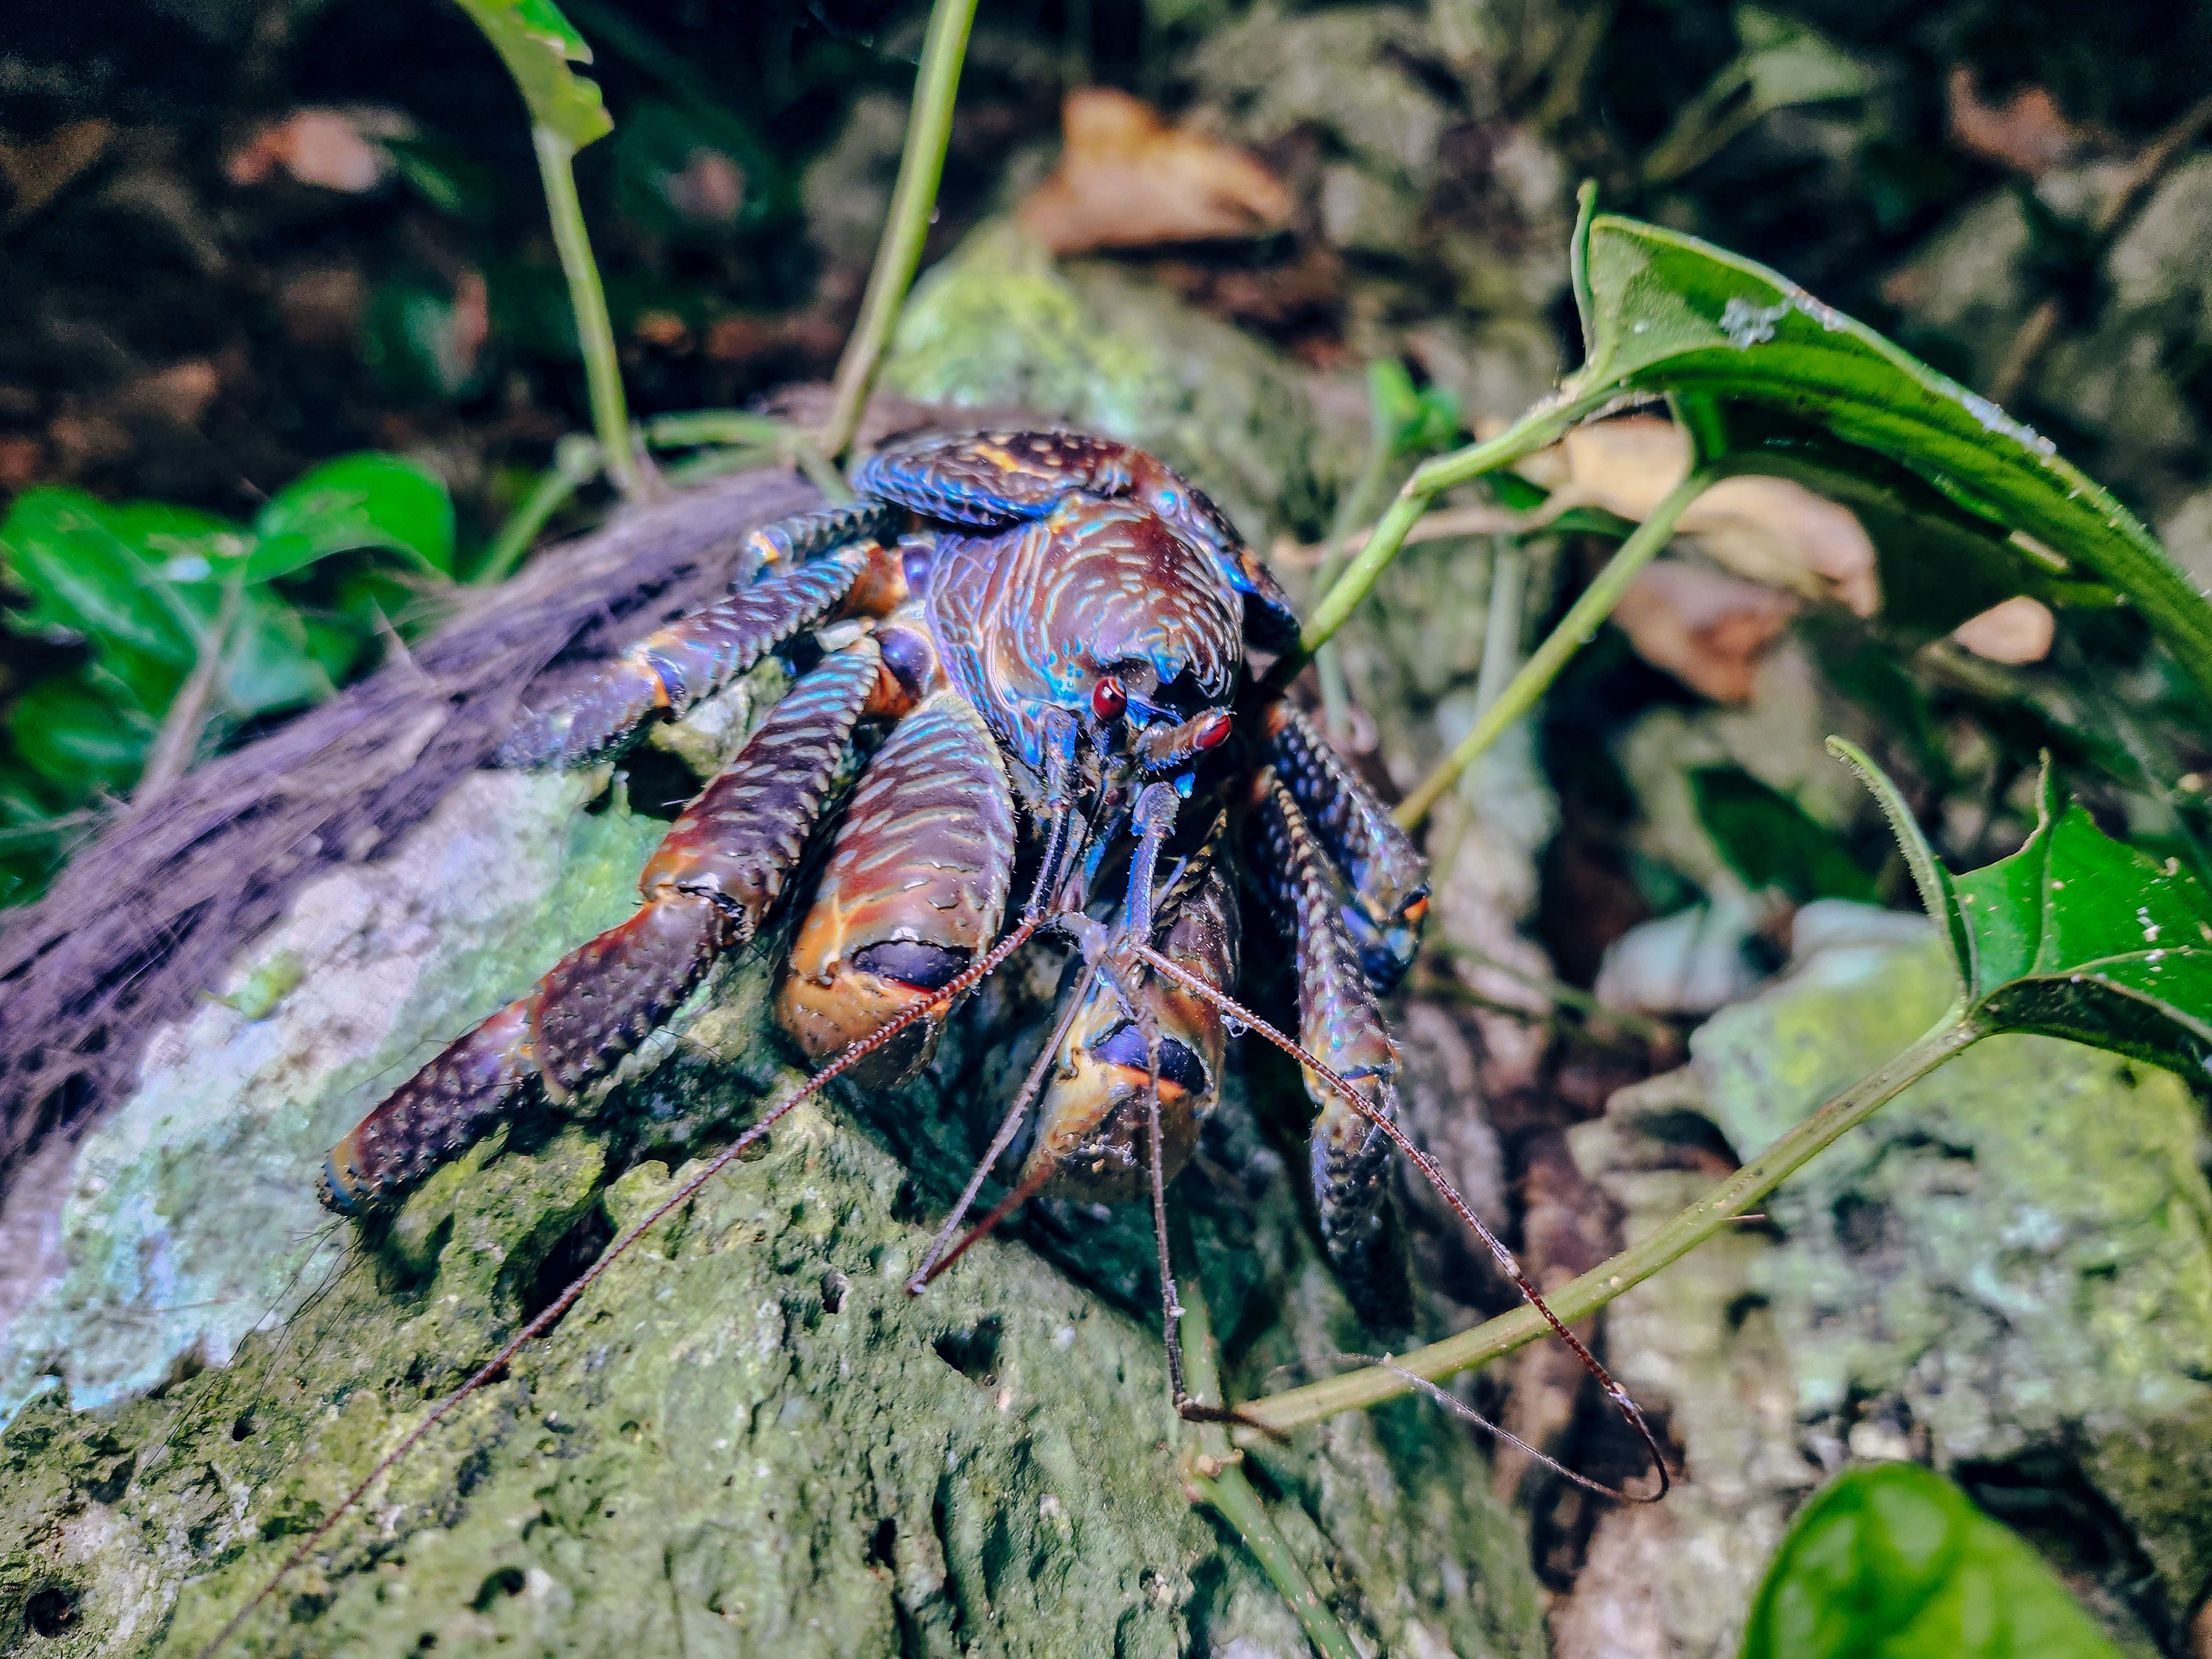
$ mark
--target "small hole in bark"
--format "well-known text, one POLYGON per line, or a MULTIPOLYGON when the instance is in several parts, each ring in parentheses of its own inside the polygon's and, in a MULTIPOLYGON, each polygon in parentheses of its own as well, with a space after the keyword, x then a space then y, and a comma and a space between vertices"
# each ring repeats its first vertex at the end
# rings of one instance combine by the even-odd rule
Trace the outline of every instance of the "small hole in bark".
POLYGON ((626 756, 622 765, 626 776, 629 808, 633 814, 673 821, 702 788, 697 776, 680 760, 663 750, 642 744, 626 756))
POLYGON ((486 1611, 500 1598, 520 1595, 526 1584, 526 1576, 519 1567, 508 1566, 495 1570, 484 1579, 471 1605, 478 1613, 486 1611))
POLYGON ((933 1340, 933 1347, 940 1358, 947 1364, 981 1386, 994 1386, 1002 1329, 1001 1321, 994 1316, 985 1318, 968 1331, 944 1333, 933 1340))
POLYGON ((596 1203, 565 1231, 539 1261, 524 1295, 522 1312, 526 1323, 551 1304, 575 1277, 592 1264, 612 1240, 613 1223, 603 1207, 596 1203))
POLYGON ((230 1425, 228 1436, 234 1443, 245 1442, 253 1432, 252 1413, 249 1410, 240 1414, 230 1425))
POLYGON ((33 1593, 25 1604, 25 1620, 34 1633, 46 1638, 58 1638, 68 1632, 76 1621, 77 1613, 75 1595, 61 1587, 49 1585, 33 1593))
POLYGON ((896 1571, 896 1521, 894 1517, 885 1516, 878 1522, 871 1537, 867 1555, 867 1562, 872 1566, 896 1571))

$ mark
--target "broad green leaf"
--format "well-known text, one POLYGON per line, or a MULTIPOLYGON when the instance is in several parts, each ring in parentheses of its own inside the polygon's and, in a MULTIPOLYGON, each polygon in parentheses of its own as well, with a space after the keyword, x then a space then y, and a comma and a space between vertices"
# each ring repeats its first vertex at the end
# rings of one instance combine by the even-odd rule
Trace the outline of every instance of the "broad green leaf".
POLYGON ((1695 768, 1687 774, 1692 797, 1698 819, 1732 870, 1754 891, 1777 886, 1799 903, 1829 896, 1873 902, 1874 884, 1832 830, 1815 820, 1796 801, 1736 766, 1695 768))
POLYGON ((1869 783, 1896 830, 1929 913, 1950 946, 1959 978, 1964 1015, 1989 1031, 2020 1031, 2063 1037, 2137 1058, 2197 1080, 2212 1073, 2212 894, 2175 857, 2162 860, 2106 836, 2081 807, 2063 802, 2045 764, 2039 823, 2018 853, 1971 873, 1954 877, 1930 851, 1893 785, 1857 749, 1832 738, 1828 745, 1869 783))
POLYGON ((334 684, 311 647, 305 620, 297 609, 265 591, 247 591, 226 642, 219 684, 222 699, 228 712, 242 719, 323 701, 334 694, 334 684))
POLYGON ((2025 1540, 1976 1508, 1955 1484, 1916 1464, 1893 1463, 1845 1472, 1808 1500, 1785 1535, 1753 1601, 1741 1659, 2120 1659, 2117 1650, 2025 1540))
POLYGON ((21 621, 33 629, 58 629, 81 635, 93 647, 100 667, 147 713, 164 708, 191 667, 221 607, 221 575, 248 545, 245 532, 221 520, 185 509, 152 504, 109 505, 74 489, 33 489, 17 499, 0 530, 0 571, 33 598, 21 621))
POLYGON ((430 570, 450 574, 454 549, 454 511, 444 483, 418 465, 395 456, 365 452, 340 458, 314 469, 275 495, 255 519, 256 544, 246 558, 246 577, 254 583, 295 573, 331 554, 366 548, 386 549, 411 557, 430 570))
POLYGON ((156 731, 156 723, 140 711, 125 708, 74 675, 48 679, 29 688, 14 702, 9 719, 13 747, 22 763, 73 804, 98 790, 122 793, 136 780, 156 731))
POLYGON ((559 137, 572 150, 581 149, 613 130, 597 84, 575 74, 568 65, 592 62, 591 49, 550 0, 457 0, 492 43, 520 88, 534 122, 559 137))
MULTIPOLYGON (((1985 520, 1997 537, 2021 532, 2057 560, 2112 586, 2139 606, 2201 687, 2212 691, 2212 610, 2134 516, 2033 431, 1770 270, 1684 234, 1604 214, 1581 227, 1572 262, 1589 358, 1561 392, 1566 408, 1594 411, 1631 392, 1687 394, 1723 410, 1742 403, 1777 411, 1925 481, 1970 518, 1985 520)), ((2022 550, 2015 592, 2029 591, 2051 573, 2022 550)))

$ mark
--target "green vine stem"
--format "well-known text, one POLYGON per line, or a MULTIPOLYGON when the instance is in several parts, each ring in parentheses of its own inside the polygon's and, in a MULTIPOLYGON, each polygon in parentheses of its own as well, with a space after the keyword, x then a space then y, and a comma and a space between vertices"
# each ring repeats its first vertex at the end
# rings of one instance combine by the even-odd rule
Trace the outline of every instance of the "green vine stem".
MULTIPOLYGON (((1282 1596, 1322 1659, 1358 1659, 1358 1653, 1340 1621, 1312 1587, 1241 1466, 1243 1453, 1231 1446, 1224 1426, 1218 1424, 1192 1425, 1178 1468, 1189 1501, 1212 1508, 1237 1534, 1282 1596)), ((1198 1279, 1187 1220, 1177 1212, 1170 1226, 1182 1310, 1182 1334, 1187 1382, 1193 1401, 1216 1406, 1224 1399, 1209 1313, 1198 1279)))
POLYGON ((475 574, 470 579, 473 585, 489 586, 505 580, 530 550, 546 522, 601 470, 601 447, 596 441, 580 434, 570 434, 556 443, 553 465, 542 474, 495 532, 475 574))
POLYGON ((1347 619, 1399 552, 1411 530, 1438 493, 1516 462, 1558 441, 1567 430, 1604 405, 1601 398, 1540 404, 1498 436, 1427 462, 1414 471, 1340 579, 1330 586, 1304 629, 1298 644, 1279 661, 1267 678, 1273 686, 1285 686, 1347 619))
POLYGON ((1405 799, 1393 815, 1402 827, 1412 828, 1454 787, 1465 770, 1540 699, 1568 662, 1607 617, 1633 579, 1668 543, 1680 514, 1714 481, 1715 474, 1708 470, 1692 473, 1661 500, 1647 520, 1627 538, 1553 630, 1495 698, 1479 713, 1473 726, 1449 756, 1405 799))
POLYGON ((591 248, 573 173, 574 146, 544 124, 533 122, 532 136, 557 251, 568 289, 586 370, 592 422, 609 477, 625 497, 637 498, 648 493, 651 486, 631 434, 617 352, 601 279, 591 248))
POLYGON ((836 372, 831 411, 817 439, 820 453, 833 460, 842 456, 852 442, 880 362, 920 262, 942 173, 962 64, 976 0, 934 0, 918 71, 915 98, 887 222, 855 325, 836 372))
MULTIPOLYGON (((1391 433, 1381 429, 1380 422, 1362 471, 1340 505, 1323 558, 1316 574, 1316 589, 1325 592, 1332 589, 1345 567, 1345 545, 1356 528, 1368 520, 1387 484, 1394 453, 1391 433)), ((1316 647, 1316 666, 1321 683, 1326 728, 1333 738, 1340 738, 1346 732, 1350 702, 1349 691, 1339 652, 1326 644, 1316 647)))
MULTIPOLYGON (((1547 1297, 1556 1316, 1571 1326, 1702 1243, 1876 1109, 1990 1032, 1956 1006, 1933 1030, 1908 1048, 1821 1107, 1693 1205, 1650 1235, 1547 1297)), ((1392 1368, 1370 1367, 1240 1406, 1242 1415, 1268 1431, 1285 1432, 1346 1410, 1370 1407, 1408 1393, 1413 1386, 1397 1368, 1436 1382, 1501 1357, 1545 1334, 1549 1328, 1533 1308, 1524 1306, 1466 1332, 1396 1358, 1392 1368)), ((1260 1428, 1238 1428, 1235 1436, 1242 1443, 1254 1443, 1260 1428)))

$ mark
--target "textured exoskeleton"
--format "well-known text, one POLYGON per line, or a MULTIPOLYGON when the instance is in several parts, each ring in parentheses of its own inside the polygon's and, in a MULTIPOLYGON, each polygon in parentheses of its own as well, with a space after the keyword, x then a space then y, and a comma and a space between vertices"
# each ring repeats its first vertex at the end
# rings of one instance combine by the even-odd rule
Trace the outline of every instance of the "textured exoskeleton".
MULTIPOLYGON (((531 718, 501 751, 507 764, 586 764, 617 752, 652 720, 678 716, 772 650, 837 623, 829 649, 678 818, 645 869, 638 914, 559 962, 526 996, 457 1041, 364 1119, 330 1155, 324 1196, 349 1212, 385 1205, 537 1090, 560 1100, 607 1073, 683 1001, 717 957, 752 939, 786 897, 802 902, 775 996, 778 1020, 805 1054, 823 1061, 919 1003, 929 1012, 868 1056, 860 1076, 884 1082, 926 1063, 937 1036, 942 991, 1024 915, 1045 918, 1085 947, 1054 1036, 1021 1190, 1129 1200, 1185 1164, 1218 1091, 1229 1031, 1216 1005, 1164 976, 1138 970, 1115 941, 1139 939, 1205 986, 1233 994, 1239 977, 1239 876, 1294 956, 1301 1040, 1382 1117, 1395 1116, 1396 1055, 1375 999, 1410 962, 1427 898, 1425 864, 1385 810, 1309 722, 1248 672, 1247 649, 1280 650, 1297 623, 1280 589, 1212 504, 1157 460, 1125 445, 1077 434, 981 433, 915 440, 876 455, 855 474, 860 499, 755 534, 758 581, 644 640, 568 701, 531 718), (863 724, 888 726, 856 778, 811 885, 788 896, 863 724), (1015 912, 1016 870, 1034 871, 1015 912)), ((1357 1307, 1374 1323, 1397 1325, 1407 1311, 1382 1131, 1310 1072, 1312 1182, 1322 1238, 1357 1307)))

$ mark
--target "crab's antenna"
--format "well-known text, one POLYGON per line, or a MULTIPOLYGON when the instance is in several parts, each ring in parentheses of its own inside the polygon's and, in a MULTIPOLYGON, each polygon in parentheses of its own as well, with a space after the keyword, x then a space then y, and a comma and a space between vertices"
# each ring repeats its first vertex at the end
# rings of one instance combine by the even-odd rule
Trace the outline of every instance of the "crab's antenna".
POLYGON ((1390 1140, 1419 1170, 1455 1214, 1485 1244, 1497 1262, 1556 1334, 1581 1360, 1645 1445, 1659 1477, 1659 1489, 1643 1502, 1658 1502, 1670 1491, 1672 1476, 1656 1436, 1633 1399, 1551 1309, 1540 1292, 1503 1242, 1478 1218, 1433 1160, 1412 1142, 1401 1127, 1378 1111, 1343 1078, 1310 1053, 1299 1042, 1144 942, 1132 939, 1127 948, 1139 959, 1270 1042, 1321 1079, 1390 1140))
POLYGON ((963 1242, 950 1258, 944 1255, 948 1244, 973 1204, 985 1180, 1015 1136, 1029 1109, 1037 1096, 1096 975, 1096 967, 1087 966, 1065 1000, 1061 1012, 989 1145, 976 1164, 963 1192, 904 1286, 909 1295, 918 1295, 1002 1216, 995 1210, 989 1223, 963 1242))
POLYGON ((441 1400, 349 1493, 307 1535, 272 1576, 201 1650, 198 1659, 211 1659, 251 1615, 311 1553, 343 1516, 358 1505, 375 1481, 398 1463, 458 1406, 499 1374, 528 1342, 559 1319, 607 1268, 657 1224, 686 1202, 792 1110, 922 1017, 941 1016, 950 1005, 994 972, 1037 930, 1041 920, 1026 916, 1011 933, 928 1000, 910 1004, 868 1036, 854 1042, 758 1120, 620 1237, 459 1388, 441 1400))
POLYGON ((1505 1443, 1522 1452, 1566 1480, 1592 1492, 1625 1504, 1657 1502, 1657 1495, 1636 1495, 1598 1481, 1570 1468, 1499 1424, 1495 1423, 1431 1379, 1419 1376, 1387 1355, 1336 1352, 1317 1357, 1324 1359, 1370 1366, 1390 1371, 1449 1411, 1505 1443))
POLYGON ((1039 1192, 1049 1181, 1055 1170, 1049 1161, 1044 1161, 966 1233, 956 1245, 933 1263, 926 1277, 917 1273, 919 1285, 909 1280, 908 1291, 917 1293, 951 1267, 963 1255, 989 1235, 1003 1221, 1039 1192))

